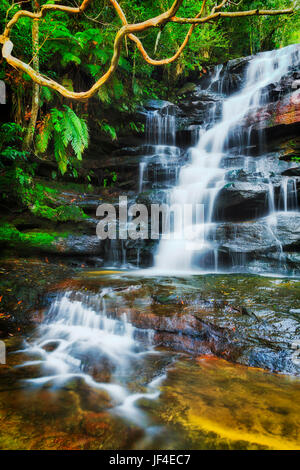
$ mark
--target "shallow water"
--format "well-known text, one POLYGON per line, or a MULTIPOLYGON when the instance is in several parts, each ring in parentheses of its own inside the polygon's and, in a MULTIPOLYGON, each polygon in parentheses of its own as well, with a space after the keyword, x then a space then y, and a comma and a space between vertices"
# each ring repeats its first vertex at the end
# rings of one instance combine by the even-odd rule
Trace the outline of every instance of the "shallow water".
MULTIPOLYGON (((271 334, 274 344, 258 352, 257 361, 264 356, 265 364, 270 365, 279 346, 284 350, 299 336, 299 316, 297 312, 300 284, 299 280, 230 275, 184 276, 175 278, 132 275, 128 272, 84 271, 76 278, 68 280, 57 286, 50 308, 44 313, 44 321, 25 338, 12 338, 7 341, 8 353, 6 366, 1 366, 0 405, 0 448, 5 449, 241 449, 300 449, 300 379, 291 375, 278 374, 232 362, 249 362, 252 350, 268 342, 271 334), (231 308, 236 305, 250 306, 255 316, 242 315, 231 308), (210 325, 203 337, 203 324, 210 325), (221 331, 227 331, 216 339, 211 341, 221 331), (258 315, 264 320, 257 325, 258 315), (213 354, 214 348, 219 357, 213 354)), ((287 349, 286 363, 278 360, 278 367, 290 363, 293 351, 287 349)))

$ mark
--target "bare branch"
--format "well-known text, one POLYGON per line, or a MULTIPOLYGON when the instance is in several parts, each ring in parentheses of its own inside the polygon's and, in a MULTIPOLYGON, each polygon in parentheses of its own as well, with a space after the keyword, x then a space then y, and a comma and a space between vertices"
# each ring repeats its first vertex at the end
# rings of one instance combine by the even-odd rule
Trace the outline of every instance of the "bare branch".
POLYGON ((221 12, 215 13, 203 18, 181 18, 173 16, 170 20, 171 22, 183 24, 202 24, 212 20, 215 20, 221 17, 234 18, 241 17, 271 15, 275 15, 292 14, 294 9, 286 9, 284 10, 254 10, 235 12, 221 12))
POLYGON ((220 4, 216 6, 212 9, 211 14, 213 14, 217 11, 218 11, 224 7, 222 6, 225 6, 228 1, 229 0, 223 0, 220 4))

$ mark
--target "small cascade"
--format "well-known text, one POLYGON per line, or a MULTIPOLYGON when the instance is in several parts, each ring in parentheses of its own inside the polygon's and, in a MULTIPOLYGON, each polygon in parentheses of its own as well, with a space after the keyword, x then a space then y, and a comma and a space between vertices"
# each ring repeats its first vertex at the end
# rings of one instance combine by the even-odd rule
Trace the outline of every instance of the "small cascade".
POLYGON ((142 159, 139 165, 139 193, 151 188, 157 188, 162 180, 169 183, 171 182, 176 183, 175 179, 177 170, 176 163, 180 154, 180 150, 176 145, 176 116, 173 108, 166 107, 166 110, 151 110, 147 112, 146 119, 146 128, 145 132, 147 141, 146 148, 147 153, 142 159))
POLYGON ((176 138, 175 133, 175 127, 176 121, 175 114, 172 114, 167 107, 166 113, 162 114, 157 110, 147 112, 146 127, 147 144, 151 145, 162 145, 175 146, 175 142, 176 138))
POLYGON ((213 90, 216 88, 217 93, 221 94, 223 91, 223 81, 220 76, 223 69, 223 64, 220 64, 215 67, 214 74, 212 78, 208 87, 208 90, 213 90))
POLYGON ((154 375, 150 374, 148 382, 142 386, 138 383, 135 390, 134 382, 138 382, 136 374, 137 370, 143 370, 149 360, 155 356, 161 355, 153 348, 153 330, 135 328, 131 323, 126 309, 122 309, 115 293, 109 288, 105 288, 98 294, 88 294, 80 291, 76 292, 70 291, 56 298, 52 303, 46 315, 47 319, 37 331, 37 338, 28 343, 22 352, 40 359, 26 361, 18 367, 38 366, 40 372, 39 376, 25 380, 30 385, 40 387, 44 386, 57 388, 62 387, 71 380, 83 380, 88 386, 105 391, 109 394, 114 405, 111 412, 124 415, 129 419, 142 425, 147 425, 147 421, 143 413, 135 405, 140 398, 153 399, 158 397, 159 393, 158 386, 165 376, 163 368, 160 372, 153 371, 154 375))
POLYGON ((297 183, 297 180, 289 177, 285 176, 282 180, 280 188, 279 205, 278 209, 285 212, 290 211, 294 211, 298 209, 297 183))
MULTIPOLYGON (((266 210, 269 215, 268 224, 270 234, 278 247, 280 263, 284 257, 282 245, 277 235, 277 211, 284 212, 298 210, 296 179, 283 177, 279 187, 272 175, 272 171, 266 158, 258 158, 254 164, 249 155, 249 149, 254 139, 254 128, 247 122, 255 122, 259 109, 271 101, 270 88, 288 74, 291 66, 300 65, 300 53, 297 44, 281 49, 259 54, 249 61, 245 74, 244 82, 240 90, 229 97, 223 95, 221 118, 216 122, 216 105, 210 110, 212 114, 201 128, 197 145, 188 151, 188 163, 180 169, 177 183, 169 191, 167 198, 170 204, 181 205, 190 204, 203 206, 203 221, 194 218, 192 225, 184 228, 183 233, 190 233, 189 240, 184 236, 178 239, 174 230, 170 230, 169 239, 161 238, 155 258, 155 267, 159 270, 189 270, 196 269, 214 271, 220 269, 220 241, 217 235, 219 226, 215 219, 216 202, 221 189, 228 185, 228 175, 233 171, 244 171, 246 175, 253 171, 253 176, 248 176, 249 180, 267 186, 268 200, 266 204, 266 210)), ((245 265, 247 261, 246 254, 239 252, 230 252, 223 269, 243 269, 240 263, 245 265)), ((208 89, 212 89, 221 94, 223 89, 222 67, 218 66, 215 71, 208 89)), ((264 133, 256 129, 255 133, 258 151, 264 149, 264 133)))

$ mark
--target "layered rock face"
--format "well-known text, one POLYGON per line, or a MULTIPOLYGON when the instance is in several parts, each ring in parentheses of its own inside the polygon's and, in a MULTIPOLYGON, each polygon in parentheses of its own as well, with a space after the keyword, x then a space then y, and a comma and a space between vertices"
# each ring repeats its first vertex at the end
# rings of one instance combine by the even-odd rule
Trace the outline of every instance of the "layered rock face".
MULTIPOLYGON (((176 104, 162 101, 150 101, 141 112, 147 124, 148 154, 141 158, 138 187, 140 193, 138 200, 149 205, 154 202, 183 203, 199 203, 204 205, 204 245, 209 247, 197 251, 186 264, 187 255, 183 253, 171 267, 175 269, 188 267, 209 270, 216 270, 295 273, 298 269, 299 235, 298 195, 299 191, 299 165, 300 93, 299 46, 292 46, 279 51, 231 61, 214 69, 210 75, 197 84, 188 83, 178 92, 179 98, 176 104)), ((183 245, 162 243, 156 253, 155 263, 160 269, 168 266, 176 251, 183 251, 183 245)))
MULTIPOLYGON (((178 92, 177 103, 152 99, 140 109, 135 119, 145 123, 145 134, 139 138, 128 136, 126 146, 118 148, 107 159, 98 159, 95 171, 118 170, 118 183, 113 195, 107 202, 100 195, 79 196, 76 201, 91 217, 81 222, 78 233, 58 240, 52 247, 54 253, 77 257, 84 257, 93 264, 124 265, 143 267, 153 266, 160 259, 160 268, 173 256, 177 248, 166 254, 166 258, 160 257, 161 246, 158 240, 99 240, 96 236, 96 208, 103 202, 114 203, 118 214, 118 195, 127 196, 129 206, 134 203, 144 203, 150 212, 151 204, 172 203, 181 200, 187 203, 199 203, 204 205, 205 241, 209 249, 196 252, 188 267, 207 270, 296 273, 299 268, 300 248, 299 231, 300 151, 300 93, 299 46, 295 45, 281 50, 231 61, 214 69, 197 83, 186 83, 178 92), (242 102, 236 108, 236 98, 242 102)), ((184 252, 176 267, 183 268, 184 252)))

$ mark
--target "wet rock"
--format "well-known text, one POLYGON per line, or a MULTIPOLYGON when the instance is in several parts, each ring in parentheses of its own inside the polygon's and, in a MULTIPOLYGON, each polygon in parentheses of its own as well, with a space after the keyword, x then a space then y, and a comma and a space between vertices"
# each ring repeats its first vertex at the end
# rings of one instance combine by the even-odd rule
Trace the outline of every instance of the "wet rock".
POLYGON ((247 57, 238 58, 230 60, 226 63, 226 72, 229 73, 236 73, 240 74, 244 72, 249 62, 254 56, 245 56, 247 57))
POLYGON ((300 214, 295 212, 285 213, 281 212, 274 216, 263 218, 253 222, 247 222, 234 224, 226 223, 218 225, 215 234, 216 239, 221 245, 221 250, 228 250, 232 252, 247 253, 256 253, 277 250, 281 248, 290 248, 294 247, 300 248, 300 214))
MULTIPOLYGON (((64 266, 61 262, 52 262, 49 255, 50 260, 46 259, 31 258, 23 259, 19 258, 13 259, 2 259, 1 263, 0 278, 0 285, 2 298, 0 305, 0 338, 10 335, 20 335, 31 329, 33 325, 41 323, 43 319, 44 309, 48 304, 50 300, 46 294, 50 286, 74 274, 74 269, 68 266, 64 266)), ((23 348, 20 344, 19 349, 23 348)))
POLYGON ((64 238, 58 238, 52 245, 49 251, 54 252, 61 254, 72 255, 97 255, 101 254, 103 250, 103 246, 102 242, 96 235, 94 236, 83 235, 79 236, 74 235, 70 235, 64 238))
POLYGON ((288 374, 292 374, 297 373, 297 365, 292 362, 291 357, 291 352, 282 350, 274 351, 270 351, 270 349, 264 348, 255 347, 243 355, 239 359, 240 363, 249 365, 252 367, 258 367, 268 369, 273 372, 284 370, 288 374))
POLYGON ((300 177, 300 167, 296 167, 292 168, 286 170, 281 174, 284 176, 293 176, 300 177))
POLYGON ((239 58, 228 61, 223 67, 220 74, 218 81, 214 83, 211 87, 213 91, 217 91, 227 95, 237 91, 242 87, 243 81, 246 68, 252 56, 248 56, 250 57, 239 58))
POLYGON ((235 182, 226 184, 225 187, 220 190, 215 201, 214 218, 216 220, 243 220, 260 215, 264 213, 266 214, 268 210, 268 200, 269 188, 268 184, 264 183, 235 182))
POLYGON ((179 89, 178 93, 178 97, 179 96, 194 92, 196 88, 196 84, 191 82, 186 82, 183 87, 179 89))
POLYGON ((300 314, 300 309, 290 309, 290 313, 295 314, 300 314))
POLYGON ((48 343, 41 347, 47 352, 51 352, 54 351, 58 347, 60 343, 57 341, 49 341, 48 343))
POLYGON ((255 132, 264 132, 267 143, 273 139, 277 139, 280 137, 286 137, 290 135, 297 135, 300 125, 300 93, 298 89, 283 98, 260 109, 256 114, 246 118, 245 122, 252 126, 252 130, 253 134, 251 138, 255 138, 255 132))
POLYGON ((186 97, 180 100, 178 104, 178 109, 176 115, 177 140, 180 140, 182 131, 185 130, 191 132, 193 126, 202 124, 208 120, 210 116, 212 120, 220 117, 221 109, 221 97, 207 90, 201 90, 198 86, 193 92, 186 97))
POLYGON ((144 105, 147 110, 153 110, 151 111, 159 110, 157 111, 165 110, 163 111, 169 110, 174 108, 175 106, 174 104, 168 101, 162 100, 148 100, 144 105))
POLYGON ((300 79, 296 80, 294 80, 291 85, 291 88, 294 90, 298 89, 299 87, 300 89, 300 79))

